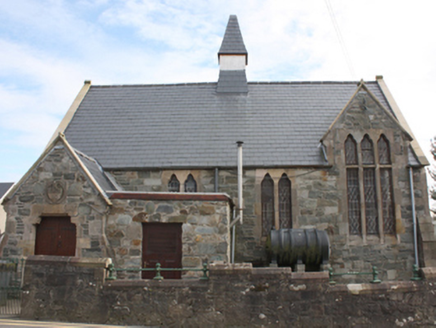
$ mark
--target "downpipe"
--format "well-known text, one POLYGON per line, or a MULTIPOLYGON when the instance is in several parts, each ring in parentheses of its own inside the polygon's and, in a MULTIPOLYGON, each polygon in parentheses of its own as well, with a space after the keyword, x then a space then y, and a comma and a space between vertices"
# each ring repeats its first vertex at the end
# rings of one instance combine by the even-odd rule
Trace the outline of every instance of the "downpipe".
POLYGON ((236 208, 233 209, 233 219, 229 226, 232 230, 231 249, 231 263, 234 263, 235 253, 235 236, 236 232, 235 229, 235 225, 239 220, 242 225, 243 221, 243 160, 242 149, 243 141, 237 141, 238 151, 237 175, 238 177, 238 215, 236 218, 236 208))

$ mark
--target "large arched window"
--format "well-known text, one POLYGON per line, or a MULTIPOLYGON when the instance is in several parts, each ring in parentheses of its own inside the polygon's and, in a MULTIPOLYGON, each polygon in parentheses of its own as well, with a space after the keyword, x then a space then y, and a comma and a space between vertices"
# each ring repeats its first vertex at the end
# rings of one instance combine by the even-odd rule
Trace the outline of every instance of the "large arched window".
POLYGON ((392 178, 391 157, 389 143, 388 139, 382 134, 377 143, 377 151, 375 153, 374 144, 369 136, 365 135, 360 144, 360 156, 358 156, 357 149, 357 144, 353 137, 349 135, 344 143, 347 180, 348 208, 349 226, 350 234, 362 234, 362 220, 367 235, 376 235, 380 233, 380 225, 383 226, 382 230, 384 234, 395 234, 394 201, 392 183, 392 178), (378 203, 378 199, 377 195, 381 195, 381 204, 378 203), (379 178, 379 188, 376 182, 379 178), (360 214, 363 209, 364 217, 360 214), (359 192, 363 188, 363 195, 359 192))
POLYGON ((283 174, 278 184, 279 208, 279 218, 280 228, 292 228, 291 200, 291 182, 286 174, 283 174))
POLYGON ((270 175, 266 174, 261 184, 261 195, 262 217, 262 236, 269 236, 271 230, 273 226, 274 220, 274 182, 270 175))
POLYGON ((173 192, 179 192, 180 190, 180 183, 175 174, 173 174, 168 184, 168 191, 173 192))
POLYGON ((185 192, 196 192, 197 190, 197 184, 195 180, 192 175, 193 174, 189 174, 184 184, 185 186, 185 192))

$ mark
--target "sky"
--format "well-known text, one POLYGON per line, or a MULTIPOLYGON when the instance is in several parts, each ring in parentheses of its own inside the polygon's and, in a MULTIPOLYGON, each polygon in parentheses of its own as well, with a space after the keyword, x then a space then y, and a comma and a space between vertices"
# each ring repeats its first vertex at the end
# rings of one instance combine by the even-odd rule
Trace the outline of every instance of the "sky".
POLYGON ((430 159, 430 140, 436 133, 436 113, 433 94, 436 86, 436 20, 434 16, 436 1, 371 0, 361 1, 339 0, 209 0, 93 0, 18 0, 10 1, 2 0, 0 4, 0 182, 17 182, 38 158, 86 80, 91 80, 93 85, 122 84, 149 84, 217 81, 218 71, 217 53, 222 40, 229 15, 237 15, 248 54, 247 79, 253 81, 374 81, 376 75, 382 75, 425 154, 430 159))

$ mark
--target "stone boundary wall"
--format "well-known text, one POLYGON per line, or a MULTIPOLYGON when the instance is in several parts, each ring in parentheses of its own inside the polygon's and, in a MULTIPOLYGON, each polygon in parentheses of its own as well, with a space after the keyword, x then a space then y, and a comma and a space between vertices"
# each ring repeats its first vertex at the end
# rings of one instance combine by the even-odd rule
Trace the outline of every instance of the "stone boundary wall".
POLYGON ((388 282, 375 285, 369 284, 328 285, 328 273, 292 273, 289 268, 252 268, 251 264, 210 264, 210 280, 166 280, 160 282, 151 280, 127 280, 105 281, 105 267, 111 259, 83 259, 64 257, 31 256, 27 260, 24 278, 24 286, 21 318, 26 319, 97 323, 175 327, 262 327, 266 326, 285 327, 349 327, 353 326, 368 327, 384 327, 433 326, 436 321, 436 268, 423 269, 423 275, 428 279, 418 282, 404 281, 388 282))

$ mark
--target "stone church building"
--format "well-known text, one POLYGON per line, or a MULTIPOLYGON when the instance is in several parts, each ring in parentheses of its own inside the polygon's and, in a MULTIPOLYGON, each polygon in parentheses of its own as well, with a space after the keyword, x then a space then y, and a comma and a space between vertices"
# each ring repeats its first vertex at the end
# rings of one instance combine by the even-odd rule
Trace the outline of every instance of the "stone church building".
POLYGON ((246 82, 248 55, 236 16, 230 17, 218 55, 219 73, 218 82, 144 85, 112 85, 94 86, 87 80, 43 154, 6 196, 3 205, 7 213, 6 240, 3 249, 3 257, 24 257, 35 254, 87 257, 111 257, 116 267, 153 267, 158 262, 167 267, 197 268, 207 261, 250 262, 255 266, 268 266, 271 262, 267 251, 271 229, 316 229, 326 231, 330 242, 329 265, 340 271, 364 271, 376 264, 383 279, 410 279, 413 263, 423 266, 436 266, 436 241, 429 212, 425 167, 428 163, 381 76, 374 81, 330 82, 246 82), (238 214, 237 141, 243 141, 243 221, 231 226, 238 214))

